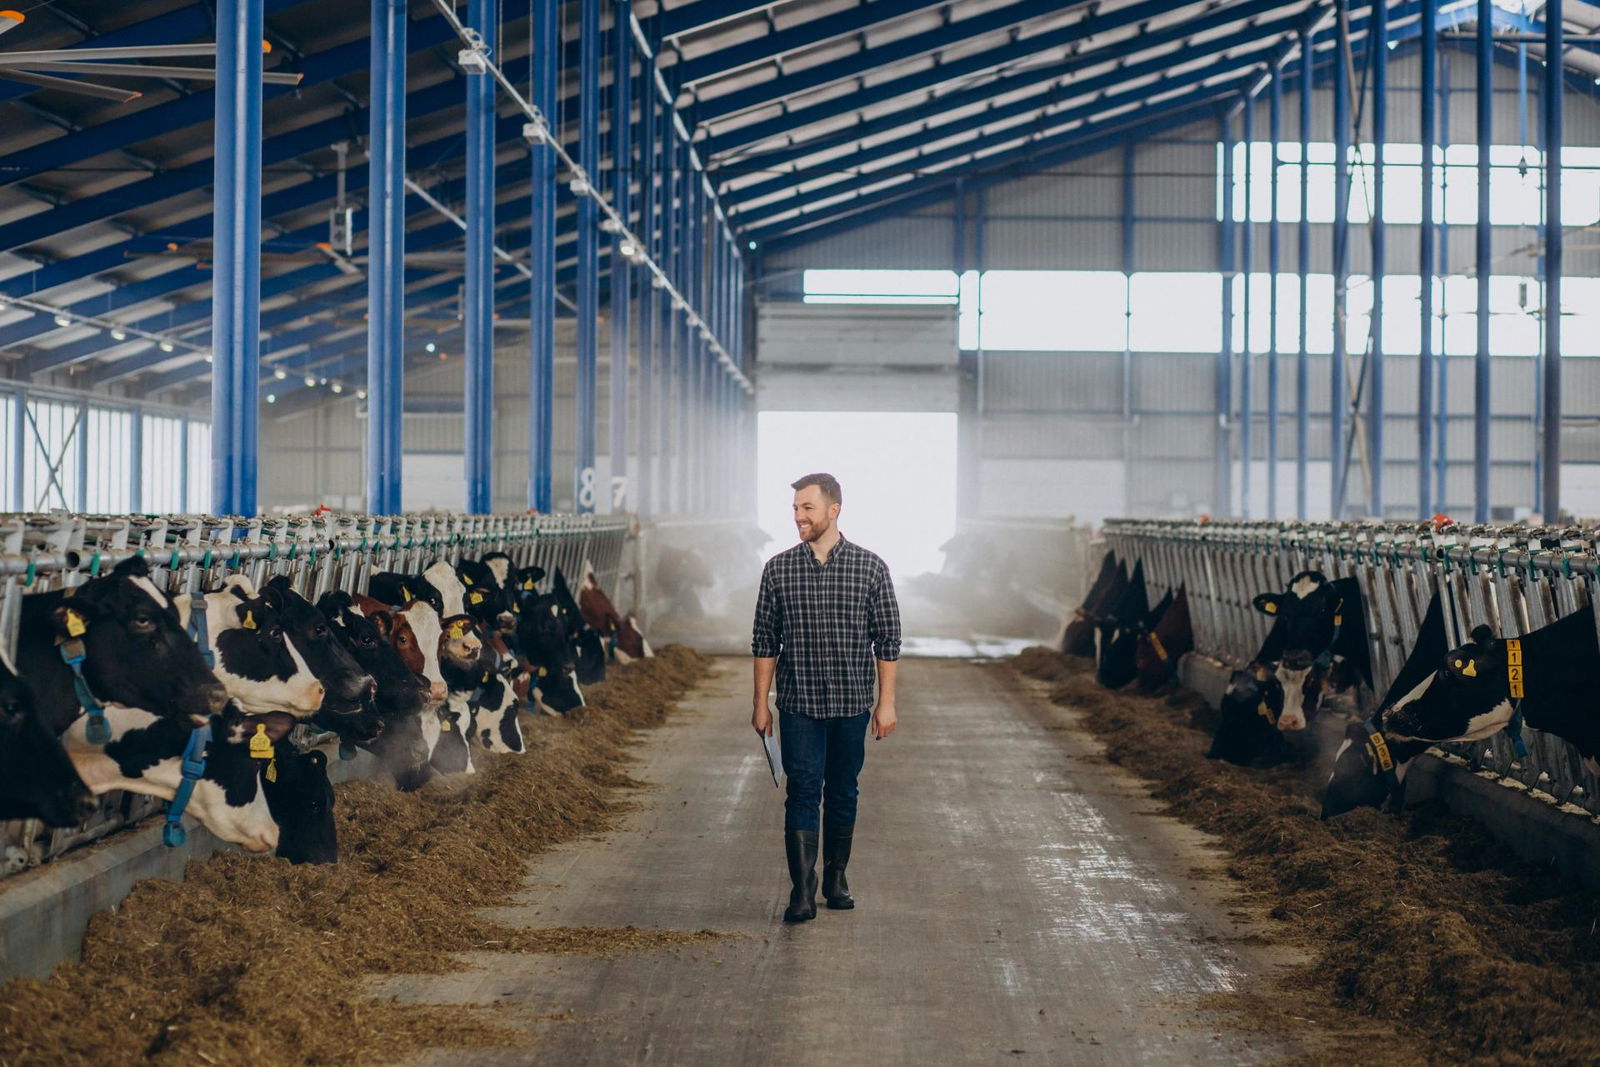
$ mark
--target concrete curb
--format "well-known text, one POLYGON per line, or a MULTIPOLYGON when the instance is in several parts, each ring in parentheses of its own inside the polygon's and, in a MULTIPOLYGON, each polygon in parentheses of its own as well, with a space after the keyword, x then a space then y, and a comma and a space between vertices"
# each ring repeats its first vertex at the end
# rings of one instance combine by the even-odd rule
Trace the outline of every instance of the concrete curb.
MULTIPOLYGON (((95 914, 116 907, 141 879, 154 878, 182 881, 188 861, 207 859, 218 851, 233 847, 222 842, 191 818, 184 820, 188 838, 183 846, 169 849, 162 842, 162 818, 152 816, 130 830, 120 831, 93 845, 0 882, 0 980, 16 977, 45 977, 60 963, 79 959, 86 926, 95 914)), ((376 758, 363 751, 352 761, 340 761, 335 746, 324 746, 329 760, 329 777, 335 783, 378 775, 380 768, 376 758)))
MULTIPOLYGON (((1463 759, 1436 749, 1414 760, 1406 776, 1407 805, 1434 799, 1442 800, 1451 810, 1479 821, 1490 833, 1530 864, 1554 867, 1591 889, 1600 889, 1600 821, 1578 805, 1560 805, 1553 796, 1487 770, 1474 771, 1463 759)), ((1219 703, 1233 668, 1190 652, 1180 664, 1180 681, 1215 707, 1219 703)), ((1324 714, 1312 727, 1317 748, 1316 775, 1327 775, 1348 720, 1340 714, 1324 714)))

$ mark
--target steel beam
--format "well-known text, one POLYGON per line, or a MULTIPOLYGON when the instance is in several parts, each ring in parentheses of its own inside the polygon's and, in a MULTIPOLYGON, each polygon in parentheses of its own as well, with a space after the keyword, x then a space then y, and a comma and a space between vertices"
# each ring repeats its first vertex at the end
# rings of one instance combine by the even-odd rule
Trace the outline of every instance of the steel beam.
MULTIPOLYGON (((486 75, 467 77, 466 96, 467 181, 465 218, 467 222, 463 312, 465 327, 464 439, 465 511, 482 515, 492 510, 493 474, 494 357, 495 267, 494 247, 495 179, 495 83, 486 75)), ((497 46, 498 6, 493 0, 470 0, 467 17, 491 55, 497 46)))
POLYGON ((255 515, 257 477, 261 195, 262 165, 262 68, 263 0, 225 0, 216 7, 217 29, 214 200, 217 223, 213 282, 212 477, 211 506, 218 515, 255 515))
POLYGON ((1300 72, 1299 111, 1300 161, 1300 206, 1297 241, 1299 314, 1296 389, 1296 515, 1303 520, 1308 517, 1309 391, 1310 369, 1308 338, 1308 281, 1311 266, 1310 259, 1311 229, 1309 221, 1309 146, 1313 112, 1315 60, 1309 33, 1302 41, 1300 72))
POLYGON ((683 58, 672 71, 675 83, 686 86, 744 68, 774 60, 790 53, 815 46, 837 38, 860 34, 870 28, 903 16, 927 10, 927 0, 876 0, 869 4, 864 4, 783 27, 770 27, 766 33, 744 42, 727 45, 693 58, 683 58))
POLYGON ((1490 514, 1490 438, 1492 354, 1490 348, 1490 281, 1493 270, 1493 254, 1491 220, 1491 159, 1493 124, 1493 0, 1479 0, 1476 11, 1479 20, 1476 59, 1476 126, 1478 153, 1477 172, 1478 182, 1476 235, 1477 347, 1474 376, 1474 521, 1486 524, 1490 514))
POLYGON ((1435 513, 1431 466, 1434 453, 1434 370, 1435 354, 1433 350, 1435 261, 1436 252, 1434 179, 1437 132, 1437 0, 1423 0, 1421 55, 1420 115, 1422 204, 1419 229, 1420 334, 1417 407, 1418 449, 1417 463, 1418 517, 1427 520, 1435 513))
MULTIPOLYGON (((529 458, 528 507, 545 515, 553 510, 553 407, 555 344, 556 210, 556 157, 543 145, 531 145, 530 241, 529 280, 530 355, 529 458)), ((532 104, 553 121, 559 106, 560 0, 530 0, 530 20, 534 40, 532 104)))
MULTIPOLYGON (((647 520, 654 514, 656 501, 656 384, 657 292, 648 279, 641 276, 639 280, 638 359, 637 491, 635 497, 638 514, 647 520)), ((648 60, 641 55, 641 77, 638 82, 640 115, 640 179, 639 235, 647 255, 658 261, 659 245, 656 234, 658 193, 657 188, 657 152, 661 127, 656 96, 650 83, 654 70, 648 60)))
POLYGON ((1214 476, 1212 514, 1221 517, 1232 515, 1232 447, 1231 442, 1233 334, 1235 264, 1234 201, 1234 140, 1231 122, 1225 115, 1220 120, 1222 216, 1219 227, 1219 270, 1221 277, 1221 334, 1214 382, 1216 418, 1214 437, 1214 476))
POLYGON ((1242 307, 1243 342, 1240 357, 1240 484, 1239 513, 1241 518, 1252 519, 1253 443, 1253 386, 1252 299, 1254 256, 1253 175, 1255 100, 1246 99, 1242 116, 1242 141, 1245 149, 1243 187, 1245 208, 1240 233, 1240 270, 1243 280, 1242 307))
MULTIPOLYGON (((596 502, 597 367, 598 349, 598 208, 593 195, 599 194, 596 187, 592 194, 577 197, 578 283, 577 359, 574 490, 578 513, 593 513, 596 502)), ((579 165, 590 183, 599 181, 600 147, 601 0, 579 0, 579 165)))
POLYGON ((1367 48, 1372 63, 1371 98, 1374 150, 1373 173, 1373 207, 1369 227, 1372 265, 1370 273, 1373 288, 1369 338, 1369 396, 1367 424, 1369 479, 1368 511, 1372 518, 1382 519, 1384 515, 1385 417, 1386 412, 1383 339, 1386 265, 1386 236, 1384 199, 1385 177, 1384 155, 1387 138, 1388 0, 1372 0, 1372 36, 1379 46, 1367 48))
POLYGON ((1561 522, 1562 292, 1564 247, 1562 201, 1563 101, 1563 0, 1546 0, 1543 16, 1545 23, 1545 83, 1544 87, 1545 215, 1546 244, 1544 256, 1545 290, 1542 437, 1541 455, 1543 466, 1538 506, 1546 522, 1561 522))
POLYGON ((1341 30, 1334 68, 1333 91, 1333 129, 1335 189, 1333 233, 1333 335, 1330 371, 1329 448, 1331 479, 1330 518, 1336 522, 1343 518, 1347 475, 1346 450, 1346 417, 1348 412, 1347 373, 1347 327, 1350 236, 1349 203, 1351 189, 1350 68, 1352 50, 1348 32, 1348 0, 1333 0, 1341 30))
MULTIPOLYGON (((609 423, 611 484, 605 511, 629 510, 635 503, 634 481, 630 479, 628 462, 629 444, 630 324, 634 270, 622 250, 624 237, 616 233, 611 240, 610 303, 611 364, 609 378, 609 423)), ((631 186, 633 181, 631 112, 633 107, 632 72, 631 0, 613 0, 611 124, 612 207, 632 226, 631 186)))
POLYGON ((1280 374, 1278 337, 1280 304, 1279 277, 1281 269, 1280 168, 1280 148, 1282 137, 1282 66, 1274 66, 1269 85, 1269 126, 1270 162, 1268 175, 1271 203, 1268 239, 1269 308, 1269 345, 1267 355, 1267 497, 1265 518, 1280 519, 1278 492, 1280 406, 1279 401, 1280 374))
POLYGON ((368 339, 366 456, 367 464, 366 495, 370 514, 396 514, 402 510, 404 320, 405 316, 404 271, 406 208, 405 92, 407 41, 406 0, 372 0, 371 79, 369 150, 368 339))

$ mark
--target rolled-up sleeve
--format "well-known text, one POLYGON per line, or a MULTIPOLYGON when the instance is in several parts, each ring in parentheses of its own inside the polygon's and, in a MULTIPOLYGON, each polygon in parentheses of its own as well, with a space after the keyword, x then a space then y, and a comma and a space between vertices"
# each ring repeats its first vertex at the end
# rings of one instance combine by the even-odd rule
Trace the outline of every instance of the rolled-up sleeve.
POLYGON ((757 658, 777 658, 782 648, 782 610, 776 592, 772 563, 769 561, 763 572, 759 587, 752 632, 752 655, 757 658))
POLYGON ((902 638, 900 617, 895 593, 888 567, 883 565, 868 599, 867 621, 869 637, 875 659, 882 661, 894 661, 900 658, 902 638))

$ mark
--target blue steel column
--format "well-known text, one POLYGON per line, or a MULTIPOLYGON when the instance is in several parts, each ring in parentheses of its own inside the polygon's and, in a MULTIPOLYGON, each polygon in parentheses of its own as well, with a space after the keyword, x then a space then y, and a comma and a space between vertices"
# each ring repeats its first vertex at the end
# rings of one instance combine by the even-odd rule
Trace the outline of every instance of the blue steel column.
POLYGON ((1278 497, 1279 443, 1279 346, 1278 335, 1280 302, 1278 289, 1281 266, 1281 239, 1279 197, 1280 187, 1280 166, 1279 155, 1282 130, 1282 67, 1274 67, 1270 83, 1269 116, 1270 166, 1268 175, 1271 199, 1271 208, 1268 239, 1269 308, 1269 344, 1267 356, 1268 395, 1267 400, 1267 499, 1266 518, 1275 519, 1280 517, 1278 497))
MULTIPOLYGON (((580 513, 593 513, 598 490, 594 484, 597 440, 598 287, 598 207, 594 197, 600 193, 596 183, 592 194, 576 198, 577 290, 575 428, 575 510, 580 513)), ((591 184, 599 181, 600 147, 600 75, 601 59, 600 0, 579 0, 579 165, 591 184)))
POLYGON ((1384 516, 1385 413, 1383 327, 1384 317, 1384 288, 1386 269, 1386 240, 1384 206, 1384 153, 1386 144, 1388 0, 1374 0, 1371 10, 1371 38, 1377 46, 1369 45, 1372 62, 1372 112, 1374 147, 1373 180, 1373 210, 1371 218, 1371 283, 1373 287, 1370 323, 1370 387, 1368 409, 1369 510, 1371 517, 1380 519, 1384 516))
MULTIPOLYGON (((635 497, 639 514, 646 519, 653 514, 655 506, 655 339, 656 291, 650 282, 650 276, 642 272, 639 276, 639 297, 638 362, 637 490, 635 497)), ((656 170, 655 152, 657 141, 656 96, 649 61, 641 56, 640 101, 640 190, 639 237, 645 254, 654 260, 658 250, 655 238, 656 170)))
POLYGON ((1252 518, 1253 436, 1252 295, 1254 243, 1253 190, 1254 125, 1255 99, 1245 96, 1242 120, 1242 139, 1245 149, 1243 184, 1245 209, 1242 222, 1240 271, 1244 281, 1242 307, 1243 342, 1240 357, 1240 516, 1247 519, 1252 518))
MULTIPOLYGON (((553 506, 553 368, 555 355, 556 215, 556 158, 551 148, 534 144, 530 148, 530 288, 529 507, 540 513, 549 513, 553 506)), ((532 75, 532 103, 551 125, 552 138, 557 115, 559 74, 559 0, 530 0, 530 28, 533 36, 532 75)))
MULTIPOLYGON (((609 424, 612 488, 606 511, 627 510, 635 498, 634 482, 628 477, 630 331, 631 301, 634 272, 631 261, 621 253, 623 238, 619 233, 611 241, 611 280, 611 356, 609 424)), ((612 111, 612 206, 631 227, 632 136, 631 117, 633 102, 631 71, 632 63, 631 0, 613 0, 612 111)))
POLYGON ((1557 522, 1560 516, 1561 454, 1560 450, 1562 353, 1561 323, 1563 262, 1562 172, 1563 130, 1563 49, 1562 0, 1547 0, 1543 15, 1546 25, 1544 111, 1546 166, 1546 218, 1545 281, 1542 454, 1543 463, 1540 508, 1546 522, 1557 522))
MULTIPOLYGON (((1436 378, 1434 398, 1435 446, 1435 507, 1441 512, 1449 509, 1449 409, 1448 398, 1449 354, 1447 345, 1442 348, 1436 361, 1436 378)), ((1440 55, 1439 128, 1442 154, 1447 157, 1450 140, 1450 105, 1452 89, 1450 53, 1440 55)), ((1443 264, 1448 275, 1450 261, 1449 248, 1450 226, 1446 224, 1437 228, 1438 246, 1437 263, 1443 264)), ((1447 205, 1450 168, 1446 167, 1441 179, 1441 204, 1447 205)), ((1449 310, 1447 302, 1440 310, 1447 316, 1449 310)), ((1442 213, 1448 218, 1448 209, 1446 205, 1442 213)))
POLYGON ((212 406, 212 510, 219 515, 254 515, 256 508, 258 417, 261 191, 263 0, 223 0, 216 8, 217 38, 215 113, 212 406))
MULTIPOLYGON (((685 424, 689 432, 686 452, 687 466, 686 483, 690 508, 698 513, 704 510, 706 483, 704 444, 706 419, 705 400, 706 376, 705 372, 706 348, 699 329, 686 326, 688 369, 687 419, 685 424)), ((690 171, 689 230, 688 260, 684 294, 689 306, 697 312, 703 309, 702 283, 704 269, 705 205, 703 175, 698 171, 690 171)))
POLYGON ((1437 0, 1421 0, 1421 81, 1420 114, 1422 204, 1419 229, 1420 343, 1419 351, 1417 416, 1418 438, 1417 478, 1418 482, 1418 518, 1429 519, 1435 512, 1432 493, 1434 362, 1433 346, 1435 258, 1436 244, 1435 235, 1434 156, 1437 139, 1436 91, 1437 87, 1437 0))
POLYGON ((1296 395, 1296 515, 1304 520, 1308 515, 1309 382, 1310 370, 1308 339, 1308 297, 1311 254, 1311 228, 1309 220, 1309 152, 1314 82, 1314 58, 1311 33, 1302 34, 1301 77, 1299 108, 1300 157, 1300 197, 1297 242, 1298 274, 1298 346, 1296 395))
POLYGON ((406 153, 405 123, 407 0, 372 0, 371 81, 369 112, 368 281, 367 456, 367 509, 372 514, 394 514, 401 510, 403 431, 405 184, 406 153))
MULTIPOLYGON (((689 409, 692 386, 693 349, 685 309, 675 307, 674 324, 676 355, 676 437, 675 460, 678 511, 685 513, 692 509, 693 480, 690 465, 692 434, 689 409)), ((677 145, 677 156, 680 175, 676 216, 676 270, 674 282, 681 296, 687 301, 688 273, 693 237, 690 223, 693 174, 689 146, 680 140, 677 145)))
MULTIPOLYGON (((492 507, 493 359, 495 289, 494 284, 494 215, 495 83, 488 75, 466 78, 467 108, 466 254, 464 283, 465 395, 463 428, 466 512, 478 514, 488 513, 492 507)), ((468 19, 492 54, 496 46, 496 4, 491 0, 471 0, 468 19)))
POLYGON ((1476 236, 1477 306, 1476 313, 1477 339, 1474 384, 1474 514, 1476 523, 1488 522, 1489 515, 1490 473, 1491 354, 1490 349, 1490 281, 1492 272, 1491 191, 1491 161, 1493 98, 1493 0, 1479 0, 1478 12, 1476 100, 1477 104, 1478 182, 1476 236))
POLYGON ((1335 191, 1333 238, 1333 337, 1330 380, 1329 427, 1329 452, 1331 475, 1330 518, 1335 521, 1342 519, 1345 494, 1345 419, 1347 404, 1346 354, 1347 350, 1346 326, 1349 250, 1350 148, 1349 69, 1346 63, 1348 0, 1334 0, 1342 28, 1335 51, 1333 100, 1335 191))
POLYGON ((1221 335, 1215 377, 1216 430, 1214 437, 1214 460, 1213 513, 1219 517, 1231 515, 1231 444, 1230 437, 1234 262, 1234 166, 1233 162, 1234 148, 1230 121, 1225 114, 1221 119, 1222 169, 1222 216, 1220 224, 1220 270, 1222 281, 1221 335))
MULTIPOLYGON (((676 455, 677 427, 675 423, 675 392, 678 383, 676 318, 671 298, 663 293, 659 302, 660 358, 660 386, 658 400, 660 447, 657 467, 660 486, 659 505, 667 514, 681 511, 676 455)), ((660 254, 657 261, 669 279, 676 280, 677 232, 676 202, 681 176, 677 153, 677 143, 670 110, 663 106, 661 142, 662 184, 660 214, 660 254)))

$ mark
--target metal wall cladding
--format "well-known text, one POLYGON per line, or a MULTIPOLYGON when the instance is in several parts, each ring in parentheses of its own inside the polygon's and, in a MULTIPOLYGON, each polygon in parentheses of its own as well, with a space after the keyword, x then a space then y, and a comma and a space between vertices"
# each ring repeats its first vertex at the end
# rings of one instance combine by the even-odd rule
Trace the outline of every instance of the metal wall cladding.
POLYGON ((1143 411, 1191 411, 1214 408, 1213 394, 1216 359, 1215 354, 1136 354, 1133 361, 1133 383, 1136 409, 1143 411))
POLYGON ((914 366, 953 367, 957 361, 957 318, 955 305, 850 305, 775 303, 760 306, 758 322, 758 358, 762 364, 903 367, 914 366))
POLYGON ((985 352, 982 358, 984 410, 991 414, 1039 412, 1044 411, 1121 412, 1122 354, 1037 352, 985 352))
POLYGON ((955 238, 952 209, 947 205, 936 213, 892 217, 864 223, 861 227, 829 236, 812 243, 775 252, 764 260, 764 271, 769 276, 778 271, 809 267, 850 268, 923 268, 931 265, 948 266, 953 260, 955 238))
POLYGON ((985 225, 983 265, 987 269, 1044 270, 1120 270, 1122 265, 1121 221, 1055 221, 1039 216, 989 218, 985 225))
POLYGON ((1123 427, 1120 420, 1107 417, 1066 413, 1058 415, 1014 415, 992 416, 985 420, 982 432, 982 453, 985 458, 1048 459, 1120 459, 1123 454, 1123 427))

